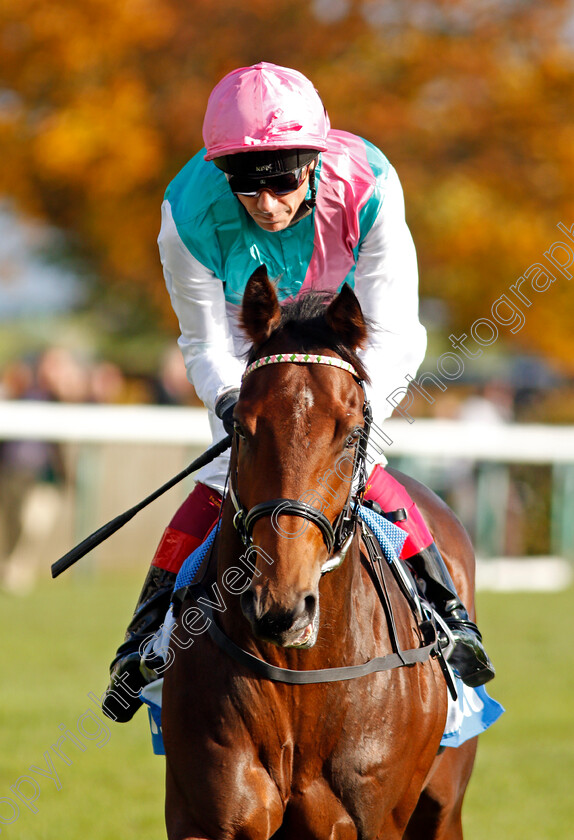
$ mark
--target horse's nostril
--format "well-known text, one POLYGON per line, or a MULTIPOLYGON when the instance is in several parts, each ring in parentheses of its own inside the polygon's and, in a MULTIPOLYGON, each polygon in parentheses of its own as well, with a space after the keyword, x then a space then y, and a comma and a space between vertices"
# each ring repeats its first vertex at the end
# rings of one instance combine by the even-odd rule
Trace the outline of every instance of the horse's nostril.
POLYGON ((254 608, 255 598, 255 594, 252 589, 247 589, 241 594, 240 599, 240 604, 243 614, 248 618, 254 617, 255 607, 254 608))
POLYGON ((309 616, 313 616, 315 611, 316 605, 316 596, 312 594, 308 594, 304 599, 305 608, 309 616))

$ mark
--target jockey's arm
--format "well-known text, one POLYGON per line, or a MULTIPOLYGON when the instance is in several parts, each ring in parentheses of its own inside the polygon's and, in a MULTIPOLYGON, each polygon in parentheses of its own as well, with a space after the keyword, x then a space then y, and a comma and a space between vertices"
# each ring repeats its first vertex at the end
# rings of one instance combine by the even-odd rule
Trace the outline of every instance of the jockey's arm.
POLYGON ((391 167, 386 184, 381 209, 371 228, 361 244, 355 272, 355 290, 364 314, 372 322, 368 347, 361 354, 372 381, 369 391, 375 422, 380 424, 392 413, 392 407, 386 398, 397 388, 407 386, 406 374, 415 377, 426 351, 426 329, 419 323, 418 308, 418 275, 416 253, 412 237, 406 222, 402 187, 395 170, 391 167))
POLYGON ((178 233, 172 217, 169 202, 164 201, 162 208, 162 224, 158 240, 165 281, 174 311, 178 319, 181 333, 178 342, 183 354, 188 376, 200 399, 212 413, 217 397, 230 388, 239 388, 244 365, 237 357, 238 353, 229 327, 223 285, 216 275, 197 260, 184 245, 178 233))

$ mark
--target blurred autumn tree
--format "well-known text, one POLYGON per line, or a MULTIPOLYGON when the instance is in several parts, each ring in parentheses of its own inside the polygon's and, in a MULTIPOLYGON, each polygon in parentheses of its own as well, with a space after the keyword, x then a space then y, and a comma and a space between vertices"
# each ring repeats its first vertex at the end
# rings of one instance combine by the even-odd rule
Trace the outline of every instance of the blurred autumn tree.
MULTIPOLYGON (((491 305, 559 236, 555 223, 574 224, 574 88, 574 13, 568 0, 480 0, 277 0, 272 4, 258 0, 85 0, 4 0, 0 8, 0 191, 29 213, 66 230, 70 248, 98 280, 95 307, 106 302, 117 330, 176 329, 163 285, 156 246, 160 203, 166 184, 201 145, 201 125, 207 97, 215 82, 230 69, 263 60, 294 66, 312 78, 328 108, 333 125, 360 133, 379 145, 396 166, 405 187, 408 217, 420 255, 422 295, 449 301, 449 319, 444 331, 468 329, 475 319, 489 315, 491 305)), ((570 320, 572 291, 567 279, 561 277, 526 313, 526 326, 510 339, 513 345, 544 354, 574 372, 574 338, 570 320)))

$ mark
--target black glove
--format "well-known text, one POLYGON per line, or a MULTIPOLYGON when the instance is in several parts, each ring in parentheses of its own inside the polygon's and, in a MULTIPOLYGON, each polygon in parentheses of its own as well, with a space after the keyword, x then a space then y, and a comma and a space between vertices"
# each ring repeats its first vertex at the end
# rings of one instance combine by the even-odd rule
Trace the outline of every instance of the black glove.
POLYGON ((215 413, 218 418, 222 420, 225 429, 228 434, 233 434, 234 430, 234 425, 233 412, 239 397, 239 389, 233 389, 224 393, 216 400, 215 407, 215 413))

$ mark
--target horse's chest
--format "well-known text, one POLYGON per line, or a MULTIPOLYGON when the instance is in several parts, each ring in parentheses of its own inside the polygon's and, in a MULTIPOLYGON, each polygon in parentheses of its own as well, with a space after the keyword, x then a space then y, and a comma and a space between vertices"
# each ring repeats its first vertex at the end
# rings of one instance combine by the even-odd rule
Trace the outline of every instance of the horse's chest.
POLYGON ((393 702, 393 713, 383 698, 384 693, 394 694, 383 677, 379 690, 369 691, 357 683, 340 683, 317 686, 281 687, 259 684, 257 693, 244 698, 245 704, 237 710, 253 747, 261 759, 266 769, 285 795, 294 790, 300 790, 317 778, 332 779, 334 787, 356 788, 357 779, 387 774, 397 757, 389 752, 389 736, 398 735, 406 725, 409 713, 408 708, 401 712, 393 702))

